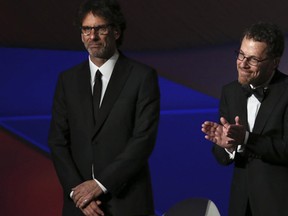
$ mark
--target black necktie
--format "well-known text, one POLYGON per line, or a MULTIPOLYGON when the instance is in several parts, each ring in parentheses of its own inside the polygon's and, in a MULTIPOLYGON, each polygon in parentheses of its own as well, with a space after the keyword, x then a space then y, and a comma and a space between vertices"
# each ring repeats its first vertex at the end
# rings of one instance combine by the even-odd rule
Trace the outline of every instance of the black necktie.
POLYGON ((242 86, 245 93, 247 97, 249 97, 253 94, 261 103, 263 101, 268 92, 268 87, 260 87, 253 89, 249 86, 251 85, 244 85, 242 86))
POLYGON ((98 70, 97 70, 94 81, 93 92, 93 101, 94 117, 95 122, 97 121, 99 113, 100 105, 101 96, 102 88, 102 81, 101 79, 102 75, 100 71, 98 70))

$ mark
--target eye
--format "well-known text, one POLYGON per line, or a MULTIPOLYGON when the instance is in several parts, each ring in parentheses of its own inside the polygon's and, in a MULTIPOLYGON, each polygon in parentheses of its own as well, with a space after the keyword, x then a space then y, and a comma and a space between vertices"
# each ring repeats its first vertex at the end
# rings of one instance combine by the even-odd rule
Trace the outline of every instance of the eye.
POLYGON ((240 52, 238 54, 239 58, 243 59, 244 58, 244 54, 240 52))
POLYGON ((84 31, 91 31, 92 28, 88 26, 83 26, 82 29, 84 31))
POLYGON ((80 27, 81 30, 84 35, 89 35, 90 34, 93 27, 85 26, 80 27))
POLYGON ((249 62, 253 64, 256 64, 257 65, 259 61, 257 58, 251 57, 250 59, 249 57, 249 62))

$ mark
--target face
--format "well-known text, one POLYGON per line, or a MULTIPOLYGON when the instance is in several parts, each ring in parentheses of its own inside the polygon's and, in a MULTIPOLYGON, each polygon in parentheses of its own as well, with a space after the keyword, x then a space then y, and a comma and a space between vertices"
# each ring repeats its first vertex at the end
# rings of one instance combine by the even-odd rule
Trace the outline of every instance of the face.
POLYGON ((253 57, 259 60, 263 60, 265 61, 259 62, 257 66, 252 65, 252 66, 248 64, 247 59, 241 60, 237 59, 238 80, 242 85, 245 84, 251 84, 255 87, 259 86, 269 80, 269 79, 272 75, 274 70, 278 65, 278 61, 272 58, 268 58, 267 53, 267 44, 264 42, 258 42, 248 38, 244 37, 244 38, 241 45, 240 50, 245 56, 246 57, 253 57))
MULTIPOLYGON (((108 33, 104 35, 99 34, 93 29, 89 35, 84 35, 82 32, 81 35, 82 43, 83 41, 85 47, 89 53, 91 60, 98 66, 100 66, 106 62, 115 52, 117 48, 116 41, 119 37, 120 36, 119 31, 117 31, 114 27, 110 26, 108 30, 108 33)), ((82 23, 82 26, 88 26, 93 27, 108 24, 106 20, 103 18, 98 16, 94 16, 92 13, 88 13, 86 17, 84 19, 82 23)))

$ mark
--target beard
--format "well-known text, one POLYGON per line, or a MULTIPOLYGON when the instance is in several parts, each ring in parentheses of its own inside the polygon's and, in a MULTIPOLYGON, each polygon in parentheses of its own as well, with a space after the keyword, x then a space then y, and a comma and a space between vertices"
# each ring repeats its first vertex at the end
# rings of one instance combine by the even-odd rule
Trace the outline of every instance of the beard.
POLYGON ((257 76, 257 73, 254 71, 247 69, 239 67, 237 67, 238 73, 238 82, 243 85, 252 84, 257 76))
POLYGON ((91 57, 105 59, 109 59, 115 52, 116 48, 117 47, 107 40, 106 42, 106 43, 94 41, 92 41, 87 44, 86 43, 86 48, 89 53, 91 57))
POLYGON ((244 76, 246 77, 240 76, 238 76, 238 82, 242 85, 252 84, 251 83, 251 81, 254 80, 250 77, 244 76))

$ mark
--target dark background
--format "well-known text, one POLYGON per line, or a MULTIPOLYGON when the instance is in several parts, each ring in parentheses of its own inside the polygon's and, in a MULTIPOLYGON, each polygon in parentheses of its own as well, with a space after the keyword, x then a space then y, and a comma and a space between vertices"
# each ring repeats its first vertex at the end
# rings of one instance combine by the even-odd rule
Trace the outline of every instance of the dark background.
MULTIPOLYGON (((120 3, 127 20, 127 29, 121 50, 128 56, 156 68, 158 72, 161 91, 161 116, 157 143, 150 160, 157 215, 161 215, 173 204, 180 200, 190 197, 204 197, 213 200, 223 216, 227 215, 227 210, 232 167, 223 167, 217 164, 211 153, 211 143, 205 140, 201 130, 201 123, 206 120, 218 120, 218 101, 222 85, 237 77, 234 52, 239 46, 239 39, 244 28, 260 20, 276 22, 286 34, 288 30, 287 18, 288 4, 282 1, 233 1, 217 0, 195 1, 179 1, 175 2, 158 0, 143 1, 121 0, 120 3)), ((80 1, 33 0, 23 1, 16 0, 0 2, 0 16, 2 27, 0 33, 0 173, 0 215, 27 215, 56 216, 61 214, 61 190, 50 159, 47 144, 47 136, 50 118, 52 99, 58 74, 62 71, 86 59, 87 55, 82 46, 78 29, 72 23, 80 1)), ((285 51, 280 67, 283 72, 287 73, 287 55, 285 51)))

